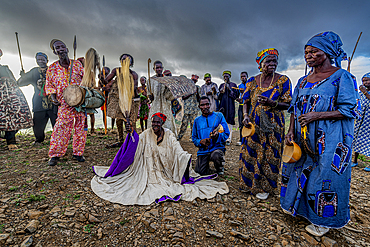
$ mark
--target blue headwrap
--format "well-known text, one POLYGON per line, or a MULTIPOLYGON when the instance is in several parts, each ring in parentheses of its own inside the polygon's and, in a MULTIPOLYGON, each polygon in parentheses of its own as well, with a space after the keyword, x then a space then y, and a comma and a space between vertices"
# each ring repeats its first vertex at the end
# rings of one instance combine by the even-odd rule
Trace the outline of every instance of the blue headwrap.
POLYGON ((320 33, 314 36, 309 40, 305 46, 312 46, 317 48, 328 54, 331 61, 333 64, 334 62, 337 67, 341 68, 341 61, 346 60, 347 60, 347 56, 346 54, 341 47, 343 44, 339 36, 335 33, 331 31, 326 32, 320 33))
POLYGON ((365 78, 370 78, 370 72, 368 73, 366 73, 362 78, 362 79, 365 78))
POLYGON ((35 57, 37 60, 37 56, 43 56, 47 59, 45 60, 48 60, 48 56, 44 53, 43 52, 40 52, 36 53, 35 57))

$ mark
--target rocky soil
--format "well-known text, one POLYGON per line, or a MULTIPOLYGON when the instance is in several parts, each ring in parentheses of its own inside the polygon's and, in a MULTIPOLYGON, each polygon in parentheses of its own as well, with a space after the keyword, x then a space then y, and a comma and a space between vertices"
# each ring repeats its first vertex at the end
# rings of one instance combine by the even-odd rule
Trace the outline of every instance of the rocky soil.
MULTIPOLYGON (((265 201, 258 200, 253 196, 241 193, 238 189, 238 160, 240 147, 235 146, 236 139, 232 145, 227 147, 227 169, 225 175, 216 179, 228 182, 230 190, 229 194, 206 200, 197 199, 192 202, 167 202, 145 206, 123 206, 106 201, 96 196, 90 188, 90 181, 94 175, 90 166, 97 165, 109 165, 118 149, 106 149, 104 145, 115 142, 116 134, 112 132, 105 136, 100 129, 96 135, 88 136, 85 154, 86 162, 79 163, 72 160, 72 151, 70 146, 64 159, 55 167, 48 167, 48 142, 41 146, 33 146, 34 137, 30 135, 18 135, 19 150, 8 151, 4 141, 0 141, 0 246, 147 246, 301 246, 370 246, 370 174, 362 170, 368 160, 361 161, 359 166, 353 169, 351 194, 350 199, 352 220, 345 228, 332 230, 322 238, 312 236, 303 229, 309 223, 301 217, 294 218, 283 213, 279 205, 279 196, 271 197, 265 201)), ((189 140, 189 136, 185 136, 181 142, 183 148, 195 156, 197 150, 189 140)))

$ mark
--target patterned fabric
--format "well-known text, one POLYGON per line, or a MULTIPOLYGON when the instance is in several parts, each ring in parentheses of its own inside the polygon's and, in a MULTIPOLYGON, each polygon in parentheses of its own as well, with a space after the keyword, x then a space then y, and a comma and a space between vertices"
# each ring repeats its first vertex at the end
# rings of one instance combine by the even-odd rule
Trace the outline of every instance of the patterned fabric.
POLYGON ((71 82, 69 82, 70 78, 70 65, 67 69, 62 67, 59 63, 59 60, 50 65, 48 69, 46 74, 46 78, 45 91, 47 95, 56 94, 58 101, 62 104, 58 109, 66 114, 76 111, 74 107, 70 107, 65 101, 63 97, 63 93, 66 88, 70 85, 77 84, 75 85, 80 85, 84 72, 82 64, 78 61, 74 59, 73 64, 71 82))
POLYGON ((189 124, 190 123, 191 130, 193 129, 194 119, 198 116, 194 114, 184 114, 180 128, 179 134, 178 135, 178 139, 181 140, 186 131, 189 124))
POLYGON ((165 70, 164 72, 163 70, 163 75, 166 76, 172 76, 172 74, 170 70, 165 70))
POLYGON ((255 134, 249 137, 242 139, 242 145, 240 157, 240 189, 247 192, 254 194, 266 192, 274 194, 277 188, 278 179, 283 145, 285 126, 284 112, 275 108, 260 105, 258 101, 258 95, 262 95, 281 103, 289 103, 291 100, 291 82, 287 76, 281 75, 279 79, 266 88, 259 87, 254 77, 251 77, 246 84, 246 90, 243 97, 245 104, 250 104, 250 109, 249 116, 252 123, 255 127, 255 134))
POLYGON ((269 49, 265 49, 257 53, 257 56, 256 61, 259 66, 258 69, 260 69, 261 72, 261 64, 264 59, 269 55, 274 55, 279 56, 279 55, 278 51, 274 48, 267 48, 269 49))
POLYGON ((197 95, 199 96, 200 94, 200 88, 197 84, 196 87, 196 93, 195 93, 188 98, 184 100, 184 114, 186 114, 197 115, 199 112, 198 102, 197 95))
POLYGON ((193 74, 191 78, 193 80, 198 80, 199 78, 199 76, 194 74, 193 74))
POLYGON ((156 116, 163 120, 163 123, 165 123, 167 119, 167 116, 159 112, 158 112, 154 114, 150 117, 152 118, 156 116))
POLYGON ((175 99, 171 101, 171 110, 174 117, 176 117, 177 114, 181 111, 182 107, 180 103, 177 99, 175 99))
MULTIPOLYGON (((360 153, 369 157, 370 157, 370 100, 361 92, 360 91, 361 113, 362 118, 358 119, 355 120, 355 127, 354 131, 355 137, 353 143, 353 151, 356 152, 360 153)), ((370 78, 370 74, 369 72, 369 76, 370 78)))
POLYGON ((339 69, 329 77, 312 86, 308 86, 307 76, 302 77, 295 88, 292 101, 288 111, 295 114, 294 131, 294 140, 303 150, 301 159, 294 163, 283 163, 280 199, 281 207, 294 215, 301 215, 315 225, 333 228, 340 228, 347 224, 350 219, 349 202, 349 196, 351 177, 351 146, 354 132, 353 128, 356 115, 358 93, 355 77, 343 69, 339 69), (345 118, 341 120, 321 120, 308 124, 307 138, 305 142, 307 147, 315 154, 305 154, 301 132, 301 127, 297 119, 301 115, 311 112, 324 112, 338 110, 345 118))
POLYGON ((370 78, 370 73, 366 73, 362 78, 362 79, 365 78, 370 78))
POLYGON ((25 97, 22 92, 19 88, 14 77, 13 73, 9 70, 8 66, 0 65, 0 131, 14 131, 29 128, 33 126, 33 122, 31 114, 25 97))
POLYGON ((219 91, 218 86, 216 83, 212 82, 209 84, 205 84, 201 86, 201 96, 207 96, 210 100, 210 111, 216 111, 218 106, 218 102, 217 102, 219 95, 219 91), (212 89, 214 87, 216 91, 216 94, 213 94, 212 89), (208 92, 212 92, 212 95, 207 95, 208 92))
POLYGON ((347 60, 347 56, 346 54, 341 47, 343 44, 340 38, 336 33, 330 31, 328 32, 323 32, 318 34, 314 36, 309 40, 305 46, 312 46, 317 48, 321 50, 330 56, 332 63, 335 63, 336 67, 342 68, 341 67, 341 61, 343 60, 347 60))
MULTIPOLYGON (((119 96, 118 85, 116 81, 113 81, 110 92, 108 96, 107 112, 107 116, 116 119, 125 119, 119 105, 119 96)), ((139 98, 135 98, 133 99, 132 100, 132 105, 130 113, 130 121, 132 121, 136 122, 138 113, 140 106, 140 100, 139 98)), ((132 125, 136 126, 136 123, 132 125)))
POLYGON ((148 118, 148 115, 150 107, 148 101, 147 92, 147 88, 145 85, 143 89, 143 87, 138 87, 138 93, 140 97, 140 107, 139 111, 138 118, 145 120, 149 119, 148 118))
POLYGON ((58 60, 48 67, 46 77, 45 92, 49 95, 54 93, 61 104, 58 108, 58 116, 50 141, 49 157, 62 157, 66 152, 72 129, 74 129, 73 140, 73 154, 79 156, 83 155, 87 133, 84 131, 85 113, 76 111, 75 107, 70 107, 65 101, 63 97, 63 92, 68 86, 73 84, 80 85, 83 75, 83 66, 79 61, 75 60, 73 63, 71 81, 69 81, 70 75, 70 65, 67 69, 61 66, 58 60))
POLYGON ((180 128, 179 134, 178 135, 178 139, 181 139, 185 133, 187 129, 189 123, 190 123, 191 131, 193 128, 194 120, 198 115, 199 114, 198 99, 197 99, 200 95, 200 87, 196 84, 197 89, 196 93, 195 93, 188 98, 184 100, 184 114, 180 128))
MULTIPOLYGON (((239 90, 239 96, 242 100, 246 87, 246 83, 243 83, 239 84, 238 88, 239 90)), ((242 101, 239 105, 243 106, 243 102, 242 101)))
POLYGON ((49 157, 62 157, 66 153, 70 137, 73 129, 74 129, 72 147, 73 145, 73 154, 79 156, 83 155, 87 136, 87 133, 84 129, 85 118, 86 118, 84 113, 73 112, 68 114, 63 114, 63 112, 59 110, 57 120, 53 130, 50 142, 49 157))
MULTIPOLYGON (((175 98, 170 90, 170 89, 163 84, 154 79, 158 78, 155 76, 153 76, 154 80, 151 80, 151 82, 149 86, 151 87, 149 91, 153 93, 154 97, 154 99, 151 105, 149 113, 149 117, 155 113, 160 112, 164 114, 168 117, 168 119, 165 124, 164 122, 163 128, 167 128, 170 129, 177 137, 177 133, 175 119, 172 114, 171 107, 171 101, 175 98)), ((151 128, 151 122, 149 119, 148 124, 148 128, 151 128)))

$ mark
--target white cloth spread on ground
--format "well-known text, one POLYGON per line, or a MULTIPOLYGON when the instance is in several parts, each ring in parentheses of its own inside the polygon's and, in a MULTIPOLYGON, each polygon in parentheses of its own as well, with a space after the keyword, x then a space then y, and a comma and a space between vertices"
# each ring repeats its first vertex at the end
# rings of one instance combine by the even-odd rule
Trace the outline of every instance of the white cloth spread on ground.
MULTIPOLYGON (((120 174, 112 177, 102 178, 110 167, 94 166, 95 172, 100 176, 95 176, 91 182, 91 188, 99 197, 112 202, 127 205, 147 205, 164 196, 174 197, 181 194, 181 199, 187 201, 191 201, 198 197, 202 199, 215 197, 216 193, 225 194, 229 192, 228 185, 224 182, 219 182, 212 180, 204 180, 191 184, 181 184, 181 181, 192 155, 184 151, 172 132, 166 129, 164 134, 163 141, 157 146, 157 137, 151 128, 145 131, 141 134, 133 163, 124 171, 120 174)), ((190 168, 190 176, 195 177, 200 176, 190 168)))

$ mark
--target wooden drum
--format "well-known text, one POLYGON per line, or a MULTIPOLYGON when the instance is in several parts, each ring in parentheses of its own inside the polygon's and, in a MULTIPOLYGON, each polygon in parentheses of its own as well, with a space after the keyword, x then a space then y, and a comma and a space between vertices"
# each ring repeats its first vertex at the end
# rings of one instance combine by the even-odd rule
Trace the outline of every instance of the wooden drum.
POLYGON ((70 85, 64 90, 63 95, 64 99, 67 104, 72 107, 77 107, 83 104, 85 99, 85 89, 84 89, 77 85, 70 85))

